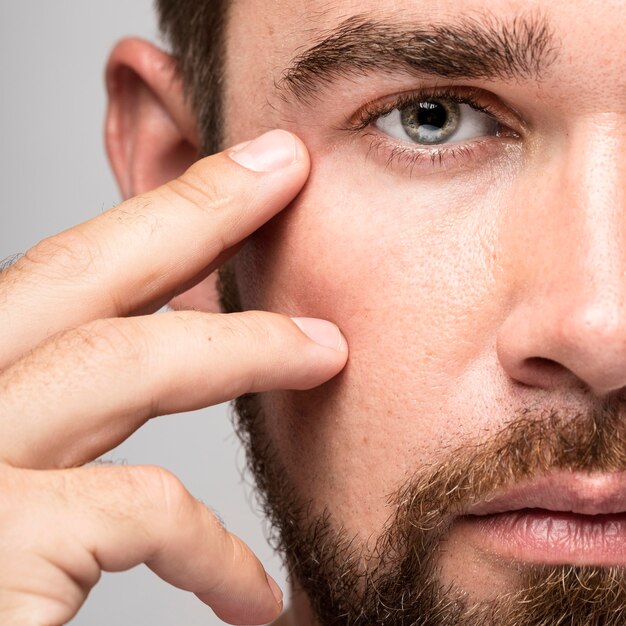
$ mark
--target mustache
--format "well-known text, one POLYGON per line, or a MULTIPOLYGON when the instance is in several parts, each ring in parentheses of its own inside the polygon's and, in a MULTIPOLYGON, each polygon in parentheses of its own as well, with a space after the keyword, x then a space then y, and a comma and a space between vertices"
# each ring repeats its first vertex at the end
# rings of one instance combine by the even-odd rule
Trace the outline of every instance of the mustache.
POLYGON ((387 532, 381 536, 382 544, 377 552, 383 555, 391 550, 397 556, 418 542, 423 550, 444 533, 454 515, 462 513, 469 505, 483 501, 496 491, 513 485, 523 479, 530 479, 553 470, 567 470, 583 472, 626 472, 626 407, 617 397, 607 397, 591 411, 573 413, 555 409, 534 410, 526 409, 520 412, 513 421, 484 441, 464 442, 463 446, 446 452, 442 461, 421 468, 387 500, 395 512, 387 525, 387 532))

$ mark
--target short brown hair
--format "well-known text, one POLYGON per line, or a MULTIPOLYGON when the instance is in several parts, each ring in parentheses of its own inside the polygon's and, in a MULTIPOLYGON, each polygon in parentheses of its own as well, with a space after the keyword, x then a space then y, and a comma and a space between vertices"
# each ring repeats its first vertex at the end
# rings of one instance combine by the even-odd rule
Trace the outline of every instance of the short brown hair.
POLYGON ((223 120, 222 101, 225 32, 229 0, 156 0, 160 29, 170 46, 184 84, 187 96, 190 100, 197 119, 201 136, 203 156, 222 150, 222 124, 223 120))

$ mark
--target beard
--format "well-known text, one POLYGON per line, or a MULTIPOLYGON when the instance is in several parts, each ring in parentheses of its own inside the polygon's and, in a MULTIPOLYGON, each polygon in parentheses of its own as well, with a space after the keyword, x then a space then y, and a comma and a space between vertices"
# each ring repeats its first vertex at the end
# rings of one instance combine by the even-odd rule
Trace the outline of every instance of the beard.
MULTIPOLYGON (((438 561, 446 536, 456 514, 500 489, 553 470, 588 472, 626 472, 626 420, 623 395, 612 394, 588 412, 573 415, 569 412, 526 410, 519 413, 505 428, 484 440, 464 442, 461 448, 447 451, 441 461, 421 468, 388 498, 394 512, 372 548, 348 533, 328 510, 315 514, 315 503, 308 501, 294 488, 264 427, 266 422, 257 393, 239 397, 235 403, 235 425, 246 450, 249 469, 255 478, 259 500, 270 523, 270 539, 276 549, 282 554, 293 582, 306 594, 319 626, 619 626, 626 624, 626 571, 625 567, 517 564, 517 588, 491 601, 475 601, 462 588, 444 582, 438 561)), ((229 262, 220 269, 218 285, 223 312, 242 311, 234 270, 229 262)))
POLYGON ((235 401, 236 426, 247 450, 249 466, 257 483, 260 499, 271 525, 273 545, 282 553, 293 581, 306 593, 318 622, 324 626, 423 626, 616 625, 626 624, 626 568, 598 566, 516 564, 516 589, 493 600, 474 601, 463 589, 443 581, 437 561, 454 517, 470 504, 480 502, 497 490, 553 470, 620 472, 626 470, 626 424, 616 399, 607 399, 591 413, 564 416, 557 412, 523 412, 501 431, 480 442, 464 442, 462 448, 447 451, 442 461, 421 468, 388 498, 394 512, 380 535, 370 548, 346 531, 327 509, 321 514, 312 513, 315 507, 293 488, 264 428, 265 423, 258 396, 252 393, 235 401))

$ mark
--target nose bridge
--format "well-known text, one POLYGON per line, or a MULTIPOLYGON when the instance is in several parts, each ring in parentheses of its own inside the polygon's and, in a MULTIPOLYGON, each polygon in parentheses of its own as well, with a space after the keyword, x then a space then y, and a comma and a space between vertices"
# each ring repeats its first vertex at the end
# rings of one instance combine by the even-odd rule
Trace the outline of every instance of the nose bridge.
POLYGON ((626 147, 616 120, 607 117, 602 124, 591 118, 574 133, 566 152, 563 171, 563 199, 559 208, 564 236, 563 241, 572 268, 576 272, 566 272, 570 282, 574 282, 572 306, 588 309, 611 308, 623 315, 626 295, 626 284, 624 277, 626 266, 624 190, 626 183, 622 156, 626 147), (567 225, 571 222, 574 227, 571 233, 567 225))
POLYGON ((626 285, 624 278, 626 266, 624 189, 626 185, 624 167, 619 158, 626 148, 625 142, 617 137, 605 142, 606 132, 594 131, 587 125, 568 141, 562 152, 551 159, 551 166, 538 176, 541 181, 537 195, 526 200, 527 206, 519 213, 525 225, 517 224, 515 230, 526 232, 523 249, 519 250, 528 265, 527 284, 534 283, 538 293, 543 297, 551 294, 564 310, 571 312, 581 307, 594 307, 594 304, 610 298, 614 307, 621 301, 626 305, 626 285))
POLYGON ((570 132, 559 153, 551 156, 548 166, 534 179, 539 180, 536 196, 525 199, 513 223, 513 231, 523 234, 515 250, 511 268, 517 276, 514 308, 500 330, 498 341, 501 361, 514 377, 537 382, 538 372, 533 363, 551 363, 551 374, 555 373, 555 363, 561 375, 567 371, 601 394, 626 385, 626 176, 623 155, 626 148, 626 137, 619 126, 624 120, 609 115, 597 116, 584 120, 570 132))

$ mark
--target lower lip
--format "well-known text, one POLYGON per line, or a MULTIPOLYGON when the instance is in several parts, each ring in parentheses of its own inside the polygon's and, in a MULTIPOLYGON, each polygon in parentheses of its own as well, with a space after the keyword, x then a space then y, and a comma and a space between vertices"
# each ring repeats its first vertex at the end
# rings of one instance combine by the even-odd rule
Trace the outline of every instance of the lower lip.
POLYGON ((609 565, 626 565, 626 514, 589 515, 533 509, 480 516, 467 516, 461 519, 465 532, 469 532, 483 549, 503 557, 521 561, 542 564, 609 565))

